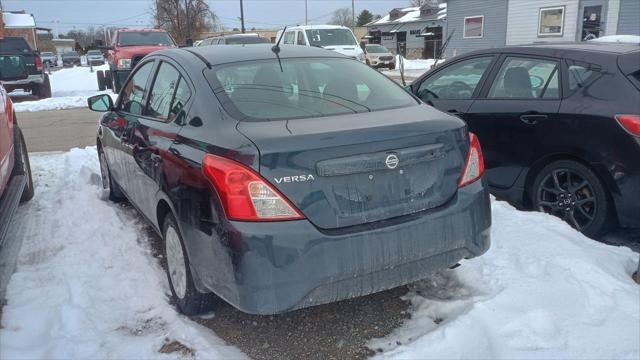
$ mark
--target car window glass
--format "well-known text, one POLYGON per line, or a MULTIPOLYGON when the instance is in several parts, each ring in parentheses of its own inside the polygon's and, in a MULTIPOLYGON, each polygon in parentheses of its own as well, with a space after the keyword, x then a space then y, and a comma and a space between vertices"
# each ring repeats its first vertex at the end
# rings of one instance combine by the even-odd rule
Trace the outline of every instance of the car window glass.
POLYGON ((571 92, 580 88, 585 87, 601 76, 602 70, 600 66, 592 64, 582 62, 572 61, 568 61, 568 70, 569 88, 571 92))
POLYGON ((295 44, 295 32, 291 31, 292 32, 286 32, 283 40, 284 44, 295 44))
POLYGON ((298 31, 297 34, 297 45, 306 45, 306 43, 304 37, 304 33, 302 31, 298 31))
POLYGON ((177 87, 174 98, 171 104, 171 109, 169 115, 169 121, 179 120, 186 115, 183 111, 185 105, 191 96, 191 92, 184 78, 181 78, 177 87))
POLYGON ((121 107, 123 111, 138 115, 141 115, 144 107, 143 102, 144 94, 146 89, 145 88, 153 66, 153 61, 152 61, 145 64, 137 70, 131 79, 126 84, 123 89, 121 107))
POLYGON ((442 99, 470 99, 472 96, 479 82, 492 60, 492 57, 481 57, 458 62, 443 69, 427 79, 420 85, 417 95, 423 100, 442 99))
POLYGON ((284 59, 279 63, 276 59, 224 65, 207 74, 207 78, 223 106, 235 114, 239 120, 248 119, 292 119, 367 112, 414 105, 415 101, 407 92, 389 79, 375 70, 361 64, 347 59, 323 58, 319 59, 284 59))
POLYGON ((171 104, 178 82, 180 76, 178 71, 172 66, 166 62, 162 62, 158 71, 152 88, 149 95, 148 107, 144 115, 156 118, 162 120, 168 121, 171 104))
POLYGON ((513 57, 507 57, 493 83, 488 95, 489 98, 509 98, 532 99, 541 98, 550 99, 559 98, 558 63, 555 61, 531 58, 513 57))

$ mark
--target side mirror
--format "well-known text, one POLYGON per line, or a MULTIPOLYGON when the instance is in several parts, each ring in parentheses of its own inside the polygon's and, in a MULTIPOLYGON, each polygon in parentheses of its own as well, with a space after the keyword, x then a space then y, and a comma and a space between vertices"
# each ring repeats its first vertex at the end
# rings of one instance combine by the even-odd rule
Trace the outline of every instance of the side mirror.
POLYGON ((98 112, 105 112, 109 111, 113 109, 113 101, 110 95, 106 94, 99 94, 101 95, 96 95, 88 98, 87 102, 90 110, 98 112))
POLYGON ((10 81, 23 80, 28 78, 28 73, 25 60, 22 56, 18 55, 0 55, 0 81, 10 81))

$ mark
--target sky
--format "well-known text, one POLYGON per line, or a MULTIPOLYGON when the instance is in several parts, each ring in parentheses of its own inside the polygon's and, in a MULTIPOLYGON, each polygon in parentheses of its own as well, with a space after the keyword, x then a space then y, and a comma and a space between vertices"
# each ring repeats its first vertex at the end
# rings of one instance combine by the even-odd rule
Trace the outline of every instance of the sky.
MULTIPOLYGON (((52 28, 55 34, 65 32, 71 29, 84 29, 90 26, 100 26, 147 27, 152 24, 151 11, 154 0, 0 0, 5 11, 24 10, 33 14, 39 27, 52 28)), ((305 24, 305 0, 244 0, 245 18, 245 28, 278 28, 286 25, 305 24)), ((318 24, 329 22, 333 9, 351 6, 351 0, 307 0, 309 23, 318 24)), ((206 0, 226 28, 240 28, 239 0, 206 0)), ((395 7, 405 7, 409 5, 409 0, 355 0, 356 14, 365 8, 376 14, 384 15, 395 7)))

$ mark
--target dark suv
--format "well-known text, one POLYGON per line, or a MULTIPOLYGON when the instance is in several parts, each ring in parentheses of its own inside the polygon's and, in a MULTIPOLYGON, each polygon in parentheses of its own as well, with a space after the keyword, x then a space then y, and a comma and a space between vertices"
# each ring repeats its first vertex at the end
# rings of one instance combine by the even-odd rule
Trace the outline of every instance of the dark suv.
POLYGON ((551 213, 564 219, 587 235, 596 237, 617 223, 625 227, 640 227, 640 96, 640 47, 636 45, 594 43, 520 46, 477 51, 453 58, 415 81, 410 90, 427 103, 441 110, 461 117, 478 136, 484 148, 487 170, 487 179, 493 193, 518 205, 551 213))

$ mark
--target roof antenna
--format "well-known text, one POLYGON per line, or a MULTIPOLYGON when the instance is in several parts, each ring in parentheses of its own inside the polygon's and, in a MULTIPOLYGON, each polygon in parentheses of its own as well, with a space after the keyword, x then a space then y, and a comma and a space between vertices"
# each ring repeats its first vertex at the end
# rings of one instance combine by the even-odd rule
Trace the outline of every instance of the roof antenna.
POLYGON ((271 49, 277 57, 281 71, 282 72, 284 72, 283 69, 280 57, 279 56, 280 49, 279 45, 284 35, 287 28, 287 26, 286 25, 283 29, 281 34, 276 43, 271 49))

